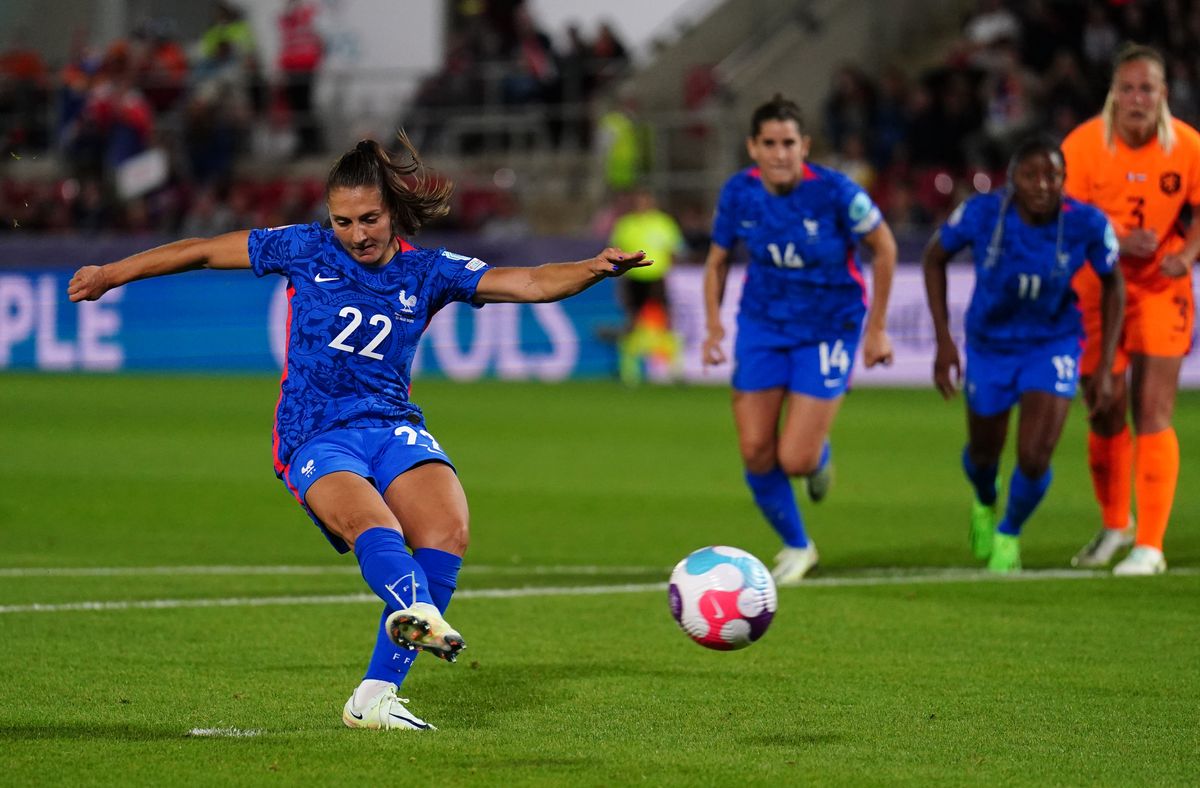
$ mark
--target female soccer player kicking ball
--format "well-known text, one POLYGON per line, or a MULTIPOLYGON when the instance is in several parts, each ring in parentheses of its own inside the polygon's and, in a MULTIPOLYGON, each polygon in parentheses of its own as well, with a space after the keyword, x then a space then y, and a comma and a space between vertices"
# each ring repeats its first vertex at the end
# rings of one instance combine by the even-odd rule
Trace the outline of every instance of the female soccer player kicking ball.
MULTIPOLYGON (((972 550, 993 572, 1010 573, 1021 569, 1019 542, 1022 527, 1044 496, 1052 477, 1050 463, 1077 386, 1082 322, 1070 278, 1085 264, 1095 270, 1103 286, 1103 326, 1102 361, 1111 364, 1120 330, 1123 299, 1116 235, 1104 215, 1094 208, 1063 196, 1064 164, 1062 152, 1053 141, 1036 138, 1021 144, 1010 162, 1008 187, 1001 193, 978 195, 961 204, 928 243, 923 256, 926 291, 938 342, 933 368, 934 385, 946 400, 954 396, 963 375, 959 352, 950 332, 947 304, 946 263, 964 246, 972 249, 976 283, 966 315, 966 392, 968 440, 961 462, 975 493, 969 534, 972 550), (1019 403, 1017 462, 1011 475, 1004 517, 996 524, 998 465, 1005 441, 1011 408, 1019 403)), ((1088 399, 1093 410, 1107 405, 1112 398, 1111 378, 1094 377, 1088 399)))
POLYGON ((274 447, 276 473, 339 552, 354 551, 366 583, 385 604, 374 649, 363 680, 342 709, 345 725, 358 728, 427 729, 434 727, 409 712, 396 693, 419 649, 452 662, 466 642, 442 617, 451 598, 468 541, 468 505, 446 451, 426 427, 421 409, 409 400, 410 368, 419 338, 433 315, 448 303, 545 302, 566 298, 608 277, 648 264, 643 255, 609 248, 588 261, 496 269, 479 260, 438 249, 421 249, 404 240, 429 220, 446 213, 452 184, 426 180, 415 151, 401 134, 407 157, 394 162, 378 143, 364 140, 337 161, 327 178, 326 193, 331 229, 317 224, 234 232, 213 238, 180 240, 106 265, 81 267, 68 286, 71 301, 93 300, 131 281, 196 269, 251 269, 258 276, 276 274, 287 277, 289 306, 286 363, 276 415, 274 447))
POLYGON ((897 253, 895 239, 877 207, 860 187, 836 171, 805 163, 809 144, 797 104, 778 95, 754 111, 746 146, 756 166, 731 176, 720 193, 704 280, 707 333, 702 348, 704 365, 722 364, 726 359, 720 344, 726 334, 719 315, 732 250, 741 241, 751 260, 741 297, 734 351, 733 408, 745 478, 757 506, 784 543, 772 572, 778 583, 797 583, 818 563, 818 552, 806 533, 789 477, 807 477, 809 498, 821 501, 831 483, 829 433, 846 391, 861 337, 865 365, 890 364, 893 349, 885 330, 887 305, 897 253), (873 294, 869 311, 856 253, 860 240, 872 250, 873 294))

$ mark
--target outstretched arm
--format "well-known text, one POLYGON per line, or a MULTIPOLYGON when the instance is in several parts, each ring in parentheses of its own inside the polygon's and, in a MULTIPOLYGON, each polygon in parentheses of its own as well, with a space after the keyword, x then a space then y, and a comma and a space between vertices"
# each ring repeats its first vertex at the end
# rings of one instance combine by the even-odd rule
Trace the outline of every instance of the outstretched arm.
POLYGON ((886 222, 882 222, 862 239, 872 252, 872 297, 867 316, 863 348, 864 363, 868 368, 877 364, 890 365, 893 359, 893 352, 890 340, 886 332, 886 321, 887 309, 898 253, 895 238, 886 222))
POLYGON ((609 246, 594 258, 576 262, 552 263, 531 267, 491 268, 479 279, 474 298, 475 303, 498 303, 502 302, 535 303, 557 301, 579 293, 603 279, 621 275, 631 268, 649 266, 653 261, 645 259, 644 252, 629 253, 609 246))
POLYGON ((947 280, 946 267, 952 255, 942 247, 940 230, 930 239, 923 253, 922 261, 928 307, 934 326, 937 346, 934 363, 933 376, 935 386, 945 399, 953 397, 962 378, 962 369, 958 350, 950 331, 947 301, 947 280))
POLYGON ((702 346, 702 361, 705 366, 721 364, 727 359, 720 345, 726 334, 720 318, 720 309, 724 294, 729 267, 730 254, 729 250, 713 242, 706 258, 703 283, 706 326, 706 337, 702 346))
POLYGON ((248 248, 249 231, 237 231, 210 238, 195 238, 182 240, 160 246, 105 265, 81 267, 75 274, 68 285, 68 295, 71 301, 96 300, 109 290, 133 281, 203 268, 222 269, 246 269, 251 267, 248 248))

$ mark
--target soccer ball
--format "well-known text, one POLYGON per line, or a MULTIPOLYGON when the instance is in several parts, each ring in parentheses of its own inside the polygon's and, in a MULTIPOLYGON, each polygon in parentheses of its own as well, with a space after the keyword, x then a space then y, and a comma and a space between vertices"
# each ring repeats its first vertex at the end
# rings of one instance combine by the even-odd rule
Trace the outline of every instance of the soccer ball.
POLYGON ((767 568, 752 554, 737 548, 726 546, 710 546, 695 551, 678 563, 671 574, 668 593, 672 615, 685 633, 700 645, 717 650, 734 650, 743 648, 758 640, 766 631, 777 608, 777 597, 775 584, 767 568))

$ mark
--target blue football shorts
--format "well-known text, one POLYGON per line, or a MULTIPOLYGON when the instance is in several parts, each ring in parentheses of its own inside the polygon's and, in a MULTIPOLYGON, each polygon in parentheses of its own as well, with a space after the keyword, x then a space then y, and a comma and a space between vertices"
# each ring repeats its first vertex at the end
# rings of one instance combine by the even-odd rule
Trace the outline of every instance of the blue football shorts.
POLYGON ((329 473, 347 471, 366 478, 382 493, 402 473, 428 462, 440 462, 454 468, 449 458, 421 420, 392 427, 373 427, 338 429, 315 436, 297 449, 281 478, 339 554, 350 550, 341 538, 330 532, 305 503, 307 492, 314 482, 329 473))
POLYGON ((1003 352, 968 344, 966 350, 965 393, 968 406, 974 413, 983 416, 992 416, 1008 411, 1019 402, 1021 395, 1028 391, 1043 391, 1068 399, 1074 398, 1078 384, 1078 368, 1081 351, 1079 339, 1073 337, 1043 343, 1019 352, 1003 352))
POLYGON ((732 379, 733 388, 744 393, 783 387, 791 392, 828 400, 840 397, 847 390, 855 362, 862 326, 838 332, 832 329, 826 337, 801 340, 783 330, 760 322, 739 320, 734 350, 735 363, 732 379))

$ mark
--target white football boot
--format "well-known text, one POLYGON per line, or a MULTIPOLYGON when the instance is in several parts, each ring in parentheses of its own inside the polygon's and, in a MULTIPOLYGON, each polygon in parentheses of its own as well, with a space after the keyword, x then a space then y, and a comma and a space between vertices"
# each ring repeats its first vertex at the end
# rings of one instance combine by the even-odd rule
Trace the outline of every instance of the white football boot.
POLYGON ((1127 557, 1112 568, 1114 576, 1147 576, 1165 573, 1167 568, 1166 562, 1162 551, 1150 546, 1135 546, 1127 557))
POLYGON ((355 696, 353 694, 343 708, 342 717, 344 724, 351 728, 415 730, 436 730, 435 726, 413 715, 404 705, 409 699, 397 697, 395 685, 389 685, 387 688, 365 701, 360 708, 354 705, 355 696))
POLYGON ((388 617, 385 626, 391 640, 398 646, 415 650, 427 651, 446 661, 455 663, 458 653, 467 646, 460 633, 447 623, 435 606, 429 603, 417 602, 407 608, 394 612, 388 617))
POLYGON ((1117 552, 1134 544, 1135 528, 1131 517, 1129 525, 1123 529, 1104 528, 1071 559, 1071 566, 1079 568, 1092 568, 1105 567, 1110 563, 1117 552))
POLYGON ((818 564, 819 558, 815 544, 810 540, 807 546, 802 548, 784 547, 775 557, 776 564, 772 571, 772 576, 777 584, 786 585, 798 583, 818 564))

